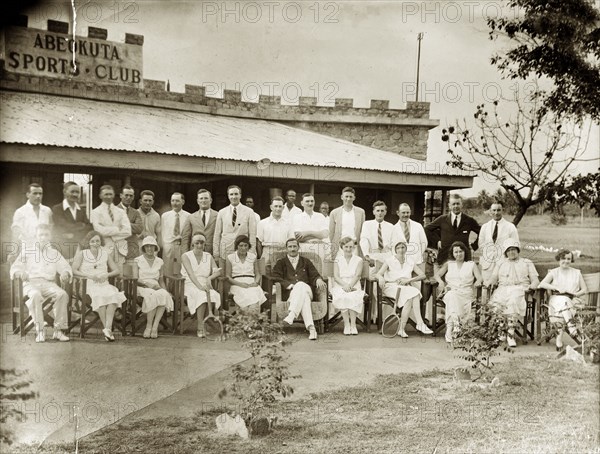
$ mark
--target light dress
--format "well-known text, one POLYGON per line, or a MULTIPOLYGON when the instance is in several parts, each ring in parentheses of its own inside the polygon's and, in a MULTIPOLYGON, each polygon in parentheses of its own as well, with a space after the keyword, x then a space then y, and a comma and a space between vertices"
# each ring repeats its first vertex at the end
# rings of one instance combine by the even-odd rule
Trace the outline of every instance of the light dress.
MULTIPOLYGON (((255 254, 248 252, 244 262, 240 259, 236 251, 226 257, 231 265, 231 278, 247 284, 251 284, 255 282, 254 265, 257 259, 255 254)), ((247 288, 243 288, 239 286, 233 285, 230 288, 230 292, 233 296, 235 302, 239 307, 244 308, 257 303, 261 304, 266 301, 266 297, 260 286, 247 288)))
POLYGON ((503 315, 524 317, 526 313, 527 304, 524 293, 528 290, 531 283, 531 276, 537 276, 538 274, 531 260, 522 258, 515 260, 505 260, 499 263, 493 274, 498 276, 498 286, 490 300, 490 304, 503 308, 503 315))
POLYGON ((455 261, 448 261, 448 270, 445 276, 446 285, 451 289, 442 297, 446 307, 445 314, 446 321, 456 319, 461 320, 467 317, 471 312, 471 306, 475 298, 474 281, 475 283, 474 268, 477 265, 472 261, 465 261, 459 269, 455 261))
MULTIPOLYGON (((142 309, 142 313, 148 313, 158 307, 164 307, 167 312, 172 311, 174 306, 172 297, 167 290, 162 288, 155 290, 151 288, 137 286, 137 294, 143 298, 142 309)), ((138 282, 142 282, 146 285, 159 285, 159 281, 160 271, 164 263, 161 258, 155 257, 151 267, 145 257, 142 254, 134 259, 138 266, 139 272, 138 282)))
POLYGON ((384 263, 387 264, 388 268, 384 274, 385 284, 383 288, 383 295, 395 299, 399 287, 401 289, 399 299, 397 303, 397 307, 400 308, 404 306, 408 300, 421 295, 420 291, 412 285, 400 285, 394 282, 395 281, 401 278, 411 279, 415 265, 409 258, 405 258, 405 262, 401 264, 395 255, 386 259, 384 263))
MULTIPOLYGON (((213 258, 211 254, 204 252, 199 263, 192 249, 182 255, 187 257, 190 263, 194 274, 201 284, 206 284, 209 282, 208 278, 217 268, 212 269, 213 258)), ((185 266, 182 266, 181 273, 185 280, 184 294, 187 298, 187 304, 191 315, 195 314, 198 307, 207 302, 207 295, 205 291, 201 291, 190 279, 185 266)), ((221 302, 219 293, 215 290, 211 288, 210 293, 211 302, 214 303, 216 308, 220 308, 221 302)))
MULTIPOLYGON (((577 269, 569 267, 564 271, 560 267, 549 270, 548 274, 552 275, 552 285, 557 287, 566 293, 575 294, 581 290, 580 285, 581 271, 577 269)), ((548 304, 548 313, 549 317, 564 320, 563 311, 573 309, 574 304, 583 302, 577 297, 572 298, 566 295, 555 294, 550 296, 548 304)))
MULTIPOLYGON (((350 292, 346 292, 334 279, 331 291, 333 307, 338 310, 352 310, 362 315, 364 292, 360 286, 360 279, 353 287, 354 291, 350 292)), ((345 259, 343 252, 337 255, 335 261, 338 266, 340 279, 346 283, 350 283, 355 276, 357 267, 362 267, 363 259, 355 255, 352 256, 349 262, 345 259)))
MULTIPOLYGON (((96 283, 91 279, 87 279, 86 292, 90 297, 92 302, 92 308, 95 312, 101 307, 111 304, 115 304, 120 308, 123 301, 127 301, 125 295, 107 281, 100 283, 96 283)), ((108 252, 103 248, 100 247, 98 257, 94 257, 90 249, 86 249, 82 251, 83 260, 80 268, 80 272, 87 275, 98 275, 104 273, 108 273, 108 252)))

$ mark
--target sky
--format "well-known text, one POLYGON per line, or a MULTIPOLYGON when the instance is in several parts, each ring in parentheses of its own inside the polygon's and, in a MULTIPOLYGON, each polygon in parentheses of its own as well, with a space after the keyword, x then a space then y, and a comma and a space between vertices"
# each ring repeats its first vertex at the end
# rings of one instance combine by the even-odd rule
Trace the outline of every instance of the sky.
MULTIPOLYGON (((420 79, 420 101, 431 102, 430 117, 440 120, 440 126, 430 131, 428 145, 428 161, 445 164, 447 156, 445 143, 441 141, 441 129, 457 120, 472 118, 477 103, 490 103, 499 97, 512 98, 518 93, 516 82, 504 80, 489 60, 493 54, 510 48, 506 41, 489 40, 485 17, 511 14, 502 1, 267 1, 154 1, 74 0, 77 34, 86 36, 89 25, 108 29, 108 40, 123 41, 126 32, 144 35, 144 79, 169 80, 171 91, 184 91, 184 84, 206 85, 208 96, 220 96, 224 88, 241 90, 244 100, 257 101, 259 94, 282 96, 282 103, 295 104, 299 96, 317 96, 321 105, 333 105, 335 98, 354 98, 354 107, 368 107, 371 99, 388 99, 392 108, 403 108, 406 101, 415 100, 418 32, 424 33, 421 50, 420 79)), ((30 27, 45 28, 47 19, 74 22, 71 2, 44 2, 28 12, 30 27)), ((600 155, 600 127, 593 124, 586 158, 600 155)), ((476 177, 474 189, 464 193, 473 196, 483 188, 489 189, 489 182, 476 177)), ((575 172, 595 171, 599 163, 588 163, 577 166, 575 172)))

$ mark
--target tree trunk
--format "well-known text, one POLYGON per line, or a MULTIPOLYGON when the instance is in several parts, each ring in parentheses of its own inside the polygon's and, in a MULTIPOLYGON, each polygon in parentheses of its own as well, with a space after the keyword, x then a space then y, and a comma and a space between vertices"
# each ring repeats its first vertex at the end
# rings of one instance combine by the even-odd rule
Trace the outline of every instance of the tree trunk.
POLYGON ((521 206, 520 206, 512 222, 516 227, 520 221, 521 221, 527 210, 527 207, 521 206))

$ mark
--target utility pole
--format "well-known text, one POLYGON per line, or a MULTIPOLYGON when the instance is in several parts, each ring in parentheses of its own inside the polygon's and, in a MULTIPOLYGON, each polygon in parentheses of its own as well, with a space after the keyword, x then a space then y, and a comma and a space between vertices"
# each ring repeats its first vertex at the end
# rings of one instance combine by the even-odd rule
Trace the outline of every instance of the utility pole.
POLYGON ((416 88, 416 97, 415 101, 419 103, 419 89, 420 67, 420 61, 421 47, 421 43, 424 33, 420 32, 417 37, 418 43, 417 67, 416 88))

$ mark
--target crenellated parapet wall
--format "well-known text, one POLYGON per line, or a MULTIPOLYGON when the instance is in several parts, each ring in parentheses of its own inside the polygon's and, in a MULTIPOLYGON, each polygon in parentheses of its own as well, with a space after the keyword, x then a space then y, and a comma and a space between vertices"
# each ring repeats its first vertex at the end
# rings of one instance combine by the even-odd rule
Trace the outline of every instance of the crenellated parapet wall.
POLYGON ((260 95, 257 103, 244 101, 240 91, 224 89, 222 98, 206 96, 206 87, 186 83, 183 93, 170 91, 168 82, 143 78, 143 35, 126 33, 124 43, 108 41, 108 30, 89 26, 87 37, 73 37, 69 34, 69 23, 49 20, 47 30, 27 29, 27 17, 21 16, 17 23, 5 30, 5 61, 0 61, 0 88, 7 90, 26 91, 175 109, 226 116, 274 121, 299 128, 419 159, 426 159, 428 130, 438 125, 440 121, 429 119, 429 102, 407 102, 405 109, 391 109, 389 100, 371 100, 369 107, 354 106, 353 98, 336 98, 333 105, 319 105, 316 97, 300 97, 296 105, 281 104, 281 96, 260 95), (71 63, 74 48, 76 64, 71 63))

